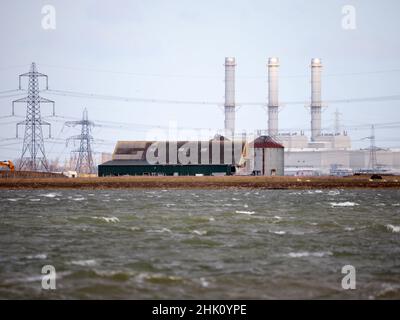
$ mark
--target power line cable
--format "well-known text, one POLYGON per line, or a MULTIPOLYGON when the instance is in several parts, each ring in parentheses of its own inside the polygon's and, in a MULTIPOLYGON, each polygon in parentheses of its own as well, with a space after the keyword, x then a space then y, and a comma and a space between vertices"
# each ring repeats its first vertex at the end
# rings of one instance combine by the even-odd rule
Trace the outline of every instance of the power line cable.
POLYGON ((1 71, 6 70, 20 68, 25 68, 29 65, 27 64, 23 65, 19 65, 7 66, 0 67, 0 69, 1 71))
POLYGON ((4 94, 9 93, 20 91, 24 91, 26 90, 18 89, 12 89, 8 90, 0 91, 0 94, 4 94))
POLYGON ((112 100, 128 102, 133 102, 153 103, 176 104, 182 104, 203 105, 222 105, 222 102, 195 101, 176 100, 160 99, 144 98, 128 97, 108 95, 97 94, 71 91, 57 90, 50 89, 46 91, 51 94, 62 96, 69 96, 81 98, 87 98, 105 100, 112 100))
MULTIPOLYGON (((178 100, 166 99, 139 98, 135 97, 129 97, 109 95, 98 94, 81 92, 60 90, 48 89, 47 93, 56 95, 82 98, 86 98, 104 100, 111 100, 129 102, 155 103, 164 104, 170 104, 201 105, 223 105, 223 102, 211 101, 178 100)), ((365 97, 357 98, 333 99, 323 101, 324 103, 331 104, 342 104, 362 102, 372 102, 391 101, 400 100, 400 95, 388 95, 386 96, 365 97)), ((266 106, 266 101, 264 102, 238 102, 237 105, 258 106, 266 106)), ((282 102, 283 105, 307 105, 307 101, 304 100, 300 101, 290 101, 282 102)))
MULTIPOLYGON (((112 74, 125 75, 139 77, 149 77, 172 78, 182 78, 205 79, 223 79, 223 76, 219 75, 206 75, 172 74, 144 73, 131 72, 105 69, 100 69, 81 67, 62 66, 45 64, 40 64, 43 66, 54 68, 77 71, 87 71, 91 72, 112 74)), ((376 74, 391 73, 395 73, 400 72, 400 69, 395 68, 393 69, 386 69, 367 71, 354 72, 325 74, 324 73, 323 77, 335 77, 354 76, 371 75, 376 74)), ((266 79, 266 75, 244 75, 242 76, 238 75, 237 78, 250 79, 266 79)), ((287 75, 283 74, 279 77, 284 78, 300 78, 309 77, 309 74, 287 75)))
MULTIPOLYGON (((123 129, 142 132, 145 131, 145 128, 158 129, 180 129, 199 130, 216 131, 223 129, 213 128, 185 127, 180 126, 176 127, 172 127, 165 125, 160 125, 144 124, 127 122, 109 121, 96 119, 92 121, 94 121, 97 127, 112 129, 123 129), (139 129, 138 127, 142 127, 144 129, 139 129)), ((376 129, 389 129, 396 128, 400 127, 400 122, 386 122, 384 123, 375 123, 376 129)), ((371 123, 359 123, 361 124, 343 125, 346 130, 359 129, 370 129, 371 123)), ((79 118, 56 115, 46 117, 46 119, 52 119, 54 121, 65 122, 60 119, 70 119, 75 120, 79 119, 79 118)), ((283 128, 279 130, 282 132, 291 132, 302 131, 306 132, 309 131, 309 128, 300 127, 296 128, 283 128)), ((327 126, 321 129, 327 132, 333 128, 331 126, 327 126)))

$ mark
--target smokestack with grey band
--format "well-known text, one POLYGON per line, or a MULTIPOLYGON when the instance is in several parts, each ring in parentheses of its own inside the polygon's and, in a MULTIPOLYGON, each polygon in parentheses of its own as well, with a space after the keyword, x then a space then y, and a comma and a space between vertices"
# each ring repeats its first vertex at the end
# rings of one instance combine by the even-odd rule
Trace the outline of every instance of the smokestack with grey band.
POLYGON ((321 97, 321 76, 322 66, 321 59, 317 58, 313 58, 311 61, 311 141, 315 141, 317 137, 321 135, 321 110, 322 106, 321 97))
POLYGON ((278 133, 278 129, 279 95, 278 77, 279 59, 276 57, 270 57, 268 60, 268 134, 271 136, 276 136, 278 133))
POLYGON ((225 60, 225 105, 224 103, 225 111, 225 135, 230 136, 234 136, 235 126, 235 71, 236 63, 234 57, 226 57, 225 60))

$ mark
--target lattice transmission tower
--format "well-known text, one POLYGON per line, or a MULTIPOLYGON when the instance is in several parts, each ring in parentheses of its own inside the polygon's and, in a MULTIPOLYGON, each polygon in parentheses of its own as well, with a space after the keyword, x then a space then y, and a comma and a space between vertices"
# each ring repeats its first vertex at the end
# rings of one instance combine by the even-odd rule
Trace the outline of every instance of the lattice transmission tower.
POLYGON ((334 114, 335 118, 334 119, 334 133, 336 134, 340 134, 341 127, 340 122, 340 117, 342 114, 342 112, 341 114, 337 108, 334 114))
POLYGON ((12 101, 12 113, 14 116, 14 103, 26 103, 26 117, 24 121, 17 123, 16 136, 18 139, 18 129, 21 125, 25 126, 25 130, 22 151, 20 161, 18 166, 19 170, 24 170, 37 171, 48 170, 48 164, 46 156, 43 135, 43 126, 49 126, 49 137, 51 137, 51 124, 42 120, 40 106, 43 103, 53 103, 53 115, 55 115, 55 105, 54 101, 44 98, 39 95, 39 78, 43 76, 46 80, 46 89, 48 89, 48 76, 44 74, 37 72, 36 64, 32 63, 29 72, 19 75, 19 89, 21 89, 21 77, 28 77, 28 96, 12 101))
POLYGON ((96 124, 93 122, 88 120, 88 112, 86 108, 84 108, 82 120, 76 121, 69 121, 64 124, 67 126, 74 127, 80 125, 81 127, 81 135, 72 136, 67 139, 67 146, 70 140, 76 140, 80 141, 79 149, 71 151, 74 153, 78 153, 78 157, 75 170, 79 173, 94 173, 95 171, 93 157, 93 151, 91 145, 93 138, 91 134, 91 128, 96 124))
POLYGON ((375 129, 373 124, 371 127, 371 136, 367 138, 370 140, 370 145, 369 164, 369 168, 373 170, 376 170, 377 166, 376 146, 375 139, 375 129))

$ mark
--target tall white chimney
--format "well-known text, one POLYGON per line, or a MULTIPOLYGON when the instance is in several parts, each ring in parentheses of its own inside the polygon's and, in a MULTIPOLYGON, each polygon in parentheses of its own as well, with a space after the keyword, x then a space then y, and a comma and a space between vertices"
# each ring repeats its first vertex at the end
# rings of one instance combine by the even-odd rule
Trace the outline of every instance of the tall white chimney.
POLYGON ((226 57, 225 60, 225 105, 224 103, 225 111, 225 136, 233 136, 235 129, 235 69, 236 65, 234 57, 226 57))
POLYGON ((278 76, 279 62, 279 58, 275 57, 270 57, 268 60, 268 134, 271 136, 276 136, 278 133, 278 129, 279 95, 278 76))
POLYGON ((315 141, 317 137, 321 135, 321 110, 322 106, 321 95, 321 76, 322 66, 321 59, 317 58, 313 58, 311 61, 311 141, 315 141))

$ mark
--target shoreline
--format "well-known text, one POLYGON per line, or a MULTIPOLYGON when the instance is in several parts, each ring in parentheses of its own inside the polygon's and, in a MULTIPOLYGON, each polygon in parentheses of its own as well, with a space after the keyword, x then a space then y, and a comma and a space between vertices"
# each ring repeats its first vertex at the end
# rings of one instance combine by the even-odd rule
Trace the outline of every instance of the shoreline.
POLYGON ((299 189, 395 189, 400 188, 400 176, 382 176, 382 180, 371 180, 369 176, 333 177, 329 176, 313 177, 292 177, 232 176, 204 176, 200 177, 188 176, 170 177, 172 176, 124 176, 122 177, 103 177, 81 178, 19 178, 15 177, 9 178, 0 178, 0 189, 100 189, 208 189, 299 189))

